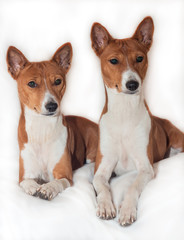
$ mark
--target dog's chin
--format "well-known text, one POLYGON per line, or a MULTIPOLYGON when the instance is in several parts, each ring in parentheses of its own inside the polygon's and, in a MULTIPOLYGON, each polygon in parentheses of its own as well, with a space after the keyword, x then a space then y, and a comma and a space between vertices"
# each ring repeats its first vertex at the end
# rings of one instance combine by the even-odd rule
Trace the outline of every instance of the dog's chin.
POLYGON ((51 112, 44 111, 39 113, 37 112, 39 115, 49 117, 50 116, 51 117, 55 117, 59 116, 60 112, 59 111, 51 112))
POLYGON ((129 95, 139 95, 140 91, 138 90, 134 91, 125 91, 121 93, 123 93, 129 95))
POLYGON ((49 112, 45 111, 41 112, 43 111, 39 112, 35 107, 34 110, 35 114, 37 114, 41 116, 43 116, 50 117, 48 116, 52 117, 56 117, 60 115, 60 111, 58 111, 58 110, 54 112, 49 112))
POLYGON ((50 116, 55 117, 59 115, 57 112, 49 112, 47 113, 41 113, 42 116, 48 116, 49 117, 50 116))
POLYGON ((134 91, 123 90, 119 92, 118 93, 117 89, 113 88, 108 88, 106 85, 106 89, 107 89, 112 93, 116 95, 125 95, 123 94, 130 95, 139 95, 141 91, 141 89, 140 88, 134 91))

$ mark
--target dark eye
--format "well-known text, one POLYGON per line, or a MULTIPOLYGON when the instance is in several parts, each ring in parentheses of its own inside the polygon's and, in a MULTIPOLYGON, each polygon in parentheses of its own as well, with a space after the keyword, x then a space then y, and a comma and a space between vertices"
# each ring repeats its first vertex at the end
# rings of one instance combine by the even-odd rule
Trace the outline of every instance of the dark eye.
POLYGON ((61 79, 56 79, 54 83, 56 85, 60 85, 61 83, 61 79))
POLYGON ((110 63, 116 65, 114 64, 118 64, 118 60, 114 58, 115 59, 110 59, 110 61, 109 59, 110 63))
POLYGON ((28 84, 29 87, 34 88, 38 85, 33 81, 30 81, 28 84))
POLYGON ((139 56, 136 58, 136 62, 142 62, 143 60, 143 56, 139 56))

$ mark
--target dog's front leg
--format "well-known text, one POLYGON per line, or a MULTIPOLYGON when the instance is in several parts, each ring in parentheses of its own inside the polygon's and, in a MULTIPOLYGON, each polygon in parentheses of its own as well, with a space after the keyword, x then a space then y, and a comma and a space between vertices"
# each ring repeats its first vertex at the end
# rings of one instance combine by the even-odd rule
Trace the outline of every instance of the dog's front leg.
POLYGON ((122 202, 119 209, 119 223, 124 226, 130 225, 131 224, 136 220, 137 214, 137 206, 139 197, 148 182, 153 178, 154 174, 153 168, 149 162, 149 158, 145 157, 145 161, 142 161, 147 164, 140 164, 139 160, 136 160, 135 163, 136 166, 138 171, 138 175, 133 183, 129 188, 125 194, 124 200, 122 202))
POLYGON ((98 169, 95 174, 93 182, 93 185, 97 195, 97 216, 103 219, 111 219, 115 217, 116 215, 116 210, 113 203, 112 196, 109 183, 109 180, 112 174, 114 168, 114 164, 109 165, 108 163, 109 162, 104 159, 102 159, 101 163, 98 168, 98 169))
POLYGON ((26 193, 30 195, 35 196, 37 195, 37 189, 41 186, 39 185, 41 184, 37 183, 37 179, 39 179, 40 171, 37 164, 36 165, 36 161, 34 161, 34 157, 32 158, 28 148, 26 154, 24 154, 24 158, 23 158, 20 153, 19 160, 19 182, 20 186, 26 193))
POLYGON ((69 154, 67 149, 66 148, 60 160, 55 166, 53 170, 53 174, 54 180, 40 186, 37 191, 37 195, 41 198, 47 200, 51 200, 64 190, 72 185, 72 168, 70 154, 69 154))

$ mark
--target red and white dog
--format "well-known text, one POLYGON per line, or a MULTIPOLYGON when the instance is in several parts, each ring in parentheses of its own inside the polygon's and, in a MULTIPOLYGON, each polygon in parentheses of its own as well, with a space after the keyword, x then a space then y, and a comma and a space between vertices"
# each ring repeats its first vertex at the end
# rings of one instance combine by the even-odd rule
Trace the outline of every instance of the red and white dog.
POLYGON ((58 49, 50 61, 36 62, 29 62, 21 52, 14 47, 9 47, 7 54, 7 59, 8 69, 12 77, 17 81, 19 97, 21 106, 21 113, 18 130, 18 139, 20 151, 19 168, 19 179, 20 185, 26 193, 45 199, 50 200, 72 184, 72 169, 75 169, 83 165, 86 159, 93 161, 95 160, 97 147, 98 128, 96 124, 84 118, 72 116, 63 116, 60 109, 60 103, 66 90, 66 80, 65 76, 70 67, 72 56, 72 48, 70 43, 66 43, 58 49))
POLYGON ((137 169, 137 174, 136 179, 126 192, 121 204, 119 212, 119 221, 121 225, 128 225, 132 223, 136 220, 136 216, 138 200, 141 193, 146 185, 154 176, 153 167, 153 163, 163 159, 168 156, 172 150, 184 151, 184 134, 180 131, 167 120, 156 117, 151 114, 144 99, 142 87, 148 64, 147 54, 151 46, 154 27, 153 22, 151 17, 146 17, 139 25, 131 38, 123 39, 114 39, 104 27, 98 23, 93 24, 91 32, 92 46, 97 56, 100 57, 102 74, 105 87, 106 97, 106 102, 102 114, 99 126, 99 140, 93 184, 97 194, 97 204, 98 202, 97 214, 100 218, 109 219, 116 216, 116 212, 113 201, 109 184, 109 179, 114 171, 118 176, 130 170, 137 169))

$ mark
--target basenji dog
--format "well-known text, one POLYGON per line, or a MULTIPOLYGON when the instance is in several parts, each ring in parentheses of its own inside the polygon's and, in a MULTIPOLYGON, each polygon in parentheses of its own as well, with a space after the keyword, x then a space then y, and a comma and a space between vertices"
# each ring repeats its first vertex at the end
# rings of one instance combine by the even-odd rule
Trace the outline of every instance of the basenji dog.
POLYGON ((66 87, 66 75, 71 65, 72 53, 72 47, 70 43, 66 43, 57 50, 50 61, 34 62, 29 62, 23 54, 19 50, 14 47, 9 47, 7 54, 7 60, 8 70, 12 77, 17 81, 19 98, 21 107, 21 112, 18 129, 18 139, 20 152, 19 165, 19 183, 23 190, 30 195, 37 196, 43 199, 51 200, 59 193, 68 187, 72 185, 72 171, 83 165, 86 159, 92 162, 95 160, 97 148, 98 130, 97 124, 81 117, 73 116, 63 116, 60 106, 66 87))
POLYGON ((99 140, 95 168, 95 174, 93 183, 97 196, 97 216, 103 219, 110 219, 116 217, 116 210, 114 206, 109 183, 109 180, 113 172, 118 176, 128 171, 136 169, 137 173, 135 181, 130 186, 125 194, 119 209, 119 223, 124 226, 129 225, 136 220, 138 199, 146 184, 154 177, 153 164, 154 163, 167 157, 172 151, 184 152, 184 134, 174 126, 167 120, 153 116, 149 110, 143 95, 143 84, 148 65, 148 59, 147 55, 152 43, 154 27, 152 17, 146 17, 138 26, 135 32, 131 38, 121 39, 114 39, 109 33, 105 27, 98 23, 93 24, 91 32, 92 47, 101 62, 101 68, 106 96, 106 102, 101 117, 99 125, 99 140))

